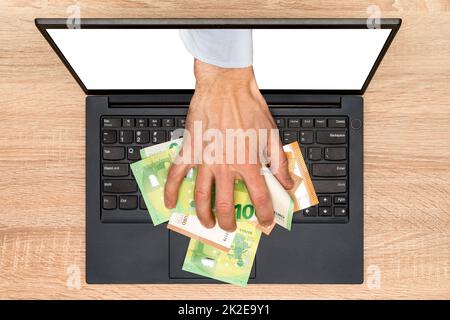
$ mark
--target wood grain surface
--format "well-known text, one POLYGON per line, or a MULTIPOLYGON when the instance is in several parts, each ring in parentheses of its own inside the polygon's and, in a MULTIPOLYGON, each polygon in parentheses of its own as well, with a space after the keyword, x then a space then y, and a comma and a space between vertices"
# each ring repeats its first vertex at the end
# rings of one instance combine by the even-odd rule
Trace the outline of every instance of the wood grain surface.
POLYGON ((215 1, 199 0, 181 1, 121 0, 99 1, 1 0, 0 5, 0 231, 0 298, 80 298, 91 299, 114 298, 149 299, 220 298, 224 299, 240 297, 269 299, 392 298, 450 298, 450 62, 450 1, 327 0, 305 1, 280 0, 276 1, 215 1), (81 17, 356 17, 368 17, 367 8, 371 5, 378 5, 382 17, 401 17, 403 25, 365 95, 364 181, 365 213, 365 283, 360 285, 251 285, 241 288, 225 285, 87 285, 84 280, 85 254, 84 227, 85 202, 84 151, 85 140, 84 94, 34 26, 34 17, 67 17, 68 7, 76 3, 81 7, 81 17), (372 281, 379 272, 380 282, 372 281))

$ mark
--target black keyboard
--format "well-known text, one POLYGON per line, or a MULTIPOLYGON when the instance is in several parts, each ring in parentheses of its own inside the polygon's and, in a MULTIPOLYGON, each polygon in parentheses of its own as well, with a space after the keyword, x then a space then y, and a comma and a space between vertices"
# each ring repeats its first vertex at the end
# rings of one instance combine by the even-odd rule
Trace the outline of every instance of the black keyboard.
MULTIPOLYGON (((101 175, 102 185, 101 196, 102 206, 101 221, 106 222, 151 222, 150 218, 131 171, 129 165, 135 161, 140 160, 140 148, 160 143, 170 140, 172 132, 178 128, 184 128, 185 122, 185 117, 156 116, 130 117, 116 117, 109 116, 101 118, 101 175)), ((301 146, 301 150, 311 176, 316 191, 319 198, 319 205, 303 210, 299 213, 294 214, 293 223, 302 223, 306 222, 343 223, 347 222, 349 217, 348 206, 348 119, 344 117, 274 117, 284 145, 298 140, 301 146)))

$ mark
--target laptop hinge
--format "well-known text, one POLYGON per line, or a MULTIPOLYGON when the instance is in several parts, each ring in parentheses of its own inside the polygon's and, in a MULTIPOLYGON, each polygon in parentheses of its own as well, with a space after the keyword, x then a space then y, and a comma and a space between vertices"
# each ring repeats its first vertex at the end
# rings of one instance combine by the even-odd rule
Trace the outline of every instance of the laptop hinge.
MULTIPOLYGON (((108 96, 110 107, 153 107, 176 106, 188 106, 192 97, 191 93, 182 94, 172 93, 163 94, 122 95, 112 95, 108 96)), ((267 102, 271 106, 280 106, 315 107, 340 107, 341 101, 341 96, 337 95, 310 95, 287 93, 262 93, 267 102)))

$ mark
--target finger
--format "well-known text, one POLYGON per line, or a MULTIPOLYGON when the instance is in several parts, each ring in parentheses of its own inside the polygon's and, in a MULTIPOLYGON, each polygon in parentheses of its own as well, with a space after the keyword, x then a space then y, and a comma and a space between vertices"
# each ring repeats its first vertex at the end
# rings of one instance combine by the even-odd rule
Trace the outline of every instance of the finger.
POLYGON ((190 165, 181 163, 179 164, 173 163, 169 169, 164 191, 164 203, 167 208, 174 208, 176 205, 178 197, 178 192, 180 185, 187 173, 191 167, 190 165))
POLYGON ((220 227, 225 230, 231 232, 236 230, 236 222, 234 208, 233 192, 234 188, 234 178, 231 172, 229 172, 225 167, 220 169, 214 174, 215 178, 215 185, 216 189, 215 194, 215 206, 217 219, 220 227))
POLYGON ((269 143, 268 153, 270 158, 270 168, 272 172, 285 189, 289 190, 294 186, 294 182, 291 177, 289 173, 288 165, 288 161, 283 149, 281 142, 278 136, 271 135, 269 143))
POLYGON ((215 226, 215 218, 211 210, 211 195, 212 189, 213 175, 211 171, 205 167, 201 166, 198 171, 195 187, 194 196, 195 203, 197 215, 202 225, 208 228, 211 228, 215 226))
POLYGON ((273 222, 274 218, 274 212, 271 198, 264 178, 260 171, 259 165, 256 165, 242 172, 246 186, 249 192, 252 203, 255 208, 256 214, 258 221, 262 226, 266 227, 270 226, 273 222))

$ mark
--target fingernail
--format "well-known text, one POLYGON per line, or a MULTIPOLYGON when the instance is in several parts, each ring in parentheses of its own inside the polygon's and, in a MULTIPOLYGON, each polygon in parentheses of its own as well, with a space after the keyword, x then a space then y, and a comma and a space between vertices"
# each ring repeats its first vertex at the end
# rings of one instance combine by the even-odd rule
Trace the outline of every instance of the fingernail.
POLYGON ((210 229, 212 229, 215 225, 215 221, 210 221, 206 223, 202 222, 202 225, 207 228, 210 229))

